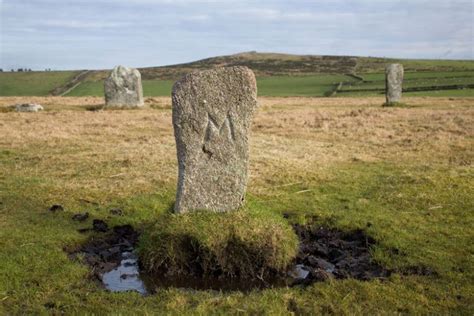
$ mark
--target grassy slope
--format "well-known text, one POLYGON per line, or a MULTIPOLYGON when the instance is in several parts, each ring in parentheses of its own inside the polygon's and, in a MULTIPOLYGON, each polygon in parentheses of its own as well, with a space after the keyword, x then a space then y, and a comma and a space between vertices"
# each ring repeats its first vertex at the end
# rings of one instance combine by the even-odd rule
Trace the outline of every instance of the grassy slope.
POLYGON ((0 96, 43 96, 48 95, 50 91, 54 89, 54 88, 63 84, 67 81, 75 76, 78 72, 76 71, 60 71, 56 72, 32 72, 0 73, 0 96))
MULTIPOLYGON (((322 97, 333 91, 339 82, 354 83, 355 79, 349 76, 341 75, 313 75, 309 76, 297 76, 295 77, 283 76, 261 77, 257 78, 259 95, 264 96, 284 97, 289 96, 299 96, 322 97)), ((438 85, 474 84, 474 75, 470 77, 465 76, 453 78, 443 78, 444 75, 452 76, 448 73, 440 74, 431 72, 423 74, 430 76, 430 79, 409 80, 405 81, 404 87, 420 87, 438 85)), ((376 96, 384 93, 384 88, 385 84, 384 79, 379 80, 375 79, 375 81, 350 86, 346 84, 343 88, 346 92, 338 94, 337 96, 376 96), (378 91, 358 91, 361 89, 378 89, 378 91)), ((147 97, 164 96, 170 96, 173 81, 169 80, 143 80, 144 95, 147 97)), ((66 96, 103 96, 103 83, 96 81, 89 81, 83 83, 66 96)), ((449 90, 429 91, 411 92, 404 94, 410 96, 474 96, 474 89, 466 89, 462 90, 449 90)), ((373 77, 380 78, 384 78, 384 74, 377 74, 373 77)), ((409 78, 411 73, 407 73, 409 78)))
POLYGON ((268 109, 257 118, 252 139, 252 178, 249 188, 249 208, 271 213, 291 212, 293 221, 303 221, 306 215, 316 216, 320 222, 344 229, 361 228, 380 242, 374 253, 375 257, 389 267, 400 269, 413 265, 424 265, 436 271, 440 276, 404 276, 396 274, 386 281, 337 280, 316 284, 307 288, 278 289, 249 293, 188 292, 176 289, 162 290, 151 296, 106 293, 89 280, 87 268, 80 263, 70 261, 63 249, 84 241, 87 237, 75 231, 85 225, 71 221, 72 213, 88 210, 95 218, 109 218, 110 223, 131 223, 140 226, 169 211, 174 199, 176 165, 169 111, 62 112, 52 116, 46 113, 28 117, 32 124, 24 127, 23 114, 1 113, 1 132, 10 136, 0 141, 0 299, 0 314, 47 313, 137 313, 262 314, 304 313, 365 314, 419 313, 428 314, 472 314, 474 296, 473 228, 474 223, 472 189, 474 182, 472 166, 472 108, 437 108, 389 109, 356 107, 344 108, 339 105, 325 110, 294 108, 290 111, 268 109), (61 203, 67 208, 64 214, 51 214, 45 209, 53 203, 61 203), (124 217, 111 217, 108 210, 118 206, 124 209, 124 217), (14 127, 22 133, 11 134, 14 127), (97 205, 82 200, 95 201, 97 205))
MULTIPOLYGON (((267 96, 323 96, 329 93, 334 89, 338 82, 334 82, 339 75, 342 81, 353 82, 353 78, 343 75, 356 72, 363 75, 366 80, 373 78, 379 82, 373 83, 377 87, 383 87, 383 71, 386 64, 392 62, 400 62, 404 64, 407 75, 436 77, 454 76, 460 79, 451 79, 458 84, 471 83, 474 69, 474 61, 426 60, 401 60, 377 58, 337 56, 305 56, 282 54, 248 52, 234 55, 215 57, 184 64, 160 67, 140 68, 144 84, 144 95, 149 96, 169 96, 171 89, 172 83, 184 74, 194 70, 207 69, 218 66, 249 66, 259 78, 260 95, 267 96), (464 78, 466 74, 472 78, 464 78)), ((9 73, 0 73, 0 95, 46 95, 53 87, 64 84, 68 78, 65 77, 53 83, 51 77, 53 73, 27 73, 23 74, 9 73)), ((80 85, 67 95, 72 96, 102 96, 103 82, 109 71, 95 71, 80 85)), ((473 93, 471 89, 465 91, 417 92, 416 95, 423 95, 432 96, 453 94, 463 96, 471 96, 473 93)), ((350 95, 377 95, 377 92, 356 92, 350 95)), ((426 83, 444 84, 435 80, 426 83)), ((364 88, 365 84, 356 87, 364 88)))
MULTIPOLYGON (((160 67, 153 67, 140 69, 144 79, 177 79, 179 76, 192 70, 202 69, 206 69, 218 66, 246 66, 250 68, 259 76, 292 75, 333 74, 364 73, 382 73, 388 63, 393 63, 398 62, 404 64, 406 71, 410 72, 439 71, 474 71, 474 61, 440 60, 428 60, 392 59, 361 57, 339 56, 321 56, 255 53, 250 52, 226 56, 222 56, 196 61, 191 63, 160 67)), ((95 78, 105 78, 106 74, 102 73, 95 78)))
MULTIPOLYGON (((384 74, 376 74, 371 74, 363 75, 365 82, 360 83, 352 77, 345 75, 329 75, 325 74, 305 76, 283 76, 261 77, 257 77, 259 94, 261 96, 307 96, 320 97, 325 96, 333 90, 341 82, 345 83, 343 90, 346 91, 338 96, 372 96, 379 95, 384 93, 385 85, 384 74), (357 91, 362 89, 376 89, 379 91, 357 91)), ((470 72, 408 72, 404 84, 404 88, 438 86, 451 85, 474 84, 474 74, 470 72)), ((173 81, 169 80, 143 80, 144 95, 149 97, 160 96, 170 96, 173 81)), ((69 93, 68 96, 103 96, 103 83, 100 81, 89 81, 83 83, 78 87, 69 93)), ((405 94, 411 96, 474 96, 474 89, 465 89, 461 90, 448 90, 430 91, 410 92, 405 94)))
POLYGON ((403 64, 406 71, 443 71, 447 72, 460 71, 474 71, 474 61, 470 60, 425 60, 403 59, 390 59, 366 57, 360 57, 357 62, 356 73, 383 73, 387 63, 399 63, 403 64))
MULTIPOLYGON (((163 96, 169 96, 171 93, 171 89, 174 81, 168 80, 144 80, 142 81, 144 96, 148 97, 163 96)), ((104 86, 102 81, 87 81, 82 83, 76 88, 65 96, 104 96, 104 86)))
POLYGON ((332 91, 341 81, 350 82, 356 81, 354 78, 344 75, 315 75, 311 76, 306 76, 290 77, 286 76, 268 77, 257 78, 258 92, 260 96, 316 96, 321 97, 332 91))
MULTIPOLYGON (((474 97, 474 89, 460 89, 458 90, 448 90, 430 91, 408 92, 403 93, 403 96, 408 97, 474 97)), ((384 96, 384 92, 380 91, 381 92, 361 92, 353 91, 355 92, 337 94, 336 97, 340 98, 351 97, 365 97, 384 96)))
MULTIPOLYGON (((429 71, 425 72, 406 72, 403 85, 404 89, 439 86, 468 85, 474 85, 474 72, 471 71, 467 72, 452 71, 454 72, 440 72, 429 71)), ((373 73, 360 75, 364 78, 364 82, 357 82, 352 85, 345 85, 340 94, 342 96, 367 96, 380 94, 384 94, 385 88, 385 78, 383 73, 373 73), (379 90, 377 91, 362 91, 366 89, 379 90)), ((428 91, 408 92, 404 93, 409 96, 449 96, 453 95, 466 96, 474 96, 474 89, 459 89, 428 91)))
MULTIPOLYGON (((327 92, 332 90, 339 82, 344 81, 351 82, 356 80, 348 76, 342 75, 315 75, 311 76, 304 76, 292 77, 284 76, 262 77, 257 78, 258 84, 259 95, 264 96, 324 96, 327 92)), ((173 84, 173 80, 143 80, 144 95, 149 97, 160 96, 170 96, 171 90, 173 84)), ((66 96, 103 96, 103 85, 102 81, 91 81, 83 83, 66 96)))

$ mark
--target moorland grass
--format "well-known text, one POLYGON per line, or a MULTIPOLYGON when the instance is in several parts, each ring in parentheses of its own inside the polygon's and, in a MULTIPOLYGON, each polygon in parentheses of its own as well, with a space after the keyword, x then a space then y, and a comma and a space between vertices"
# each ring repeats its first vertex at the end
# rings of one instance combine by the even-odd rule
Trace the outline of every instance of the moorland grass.
POLYGON ((102 314, 111 313, 134 314, 335 314, 472 314, 474 297, 473 197, 472 102, 449 100, 439 106, 421 98, 414 108, 387 108, 337 104, 318 107, 312 104, 267 108, 256 116, 251 141, 251 173, 246 206, 247 211, 285 223, 282 214, 289 214, 288 223, 302 223, 310 219, 318 224, 345 230, 361 229, 378 243, 372 251, 373 259, 396 272, 386 280, 333 280, 304 287, 267 289, 248 293, 159 289, 155 294, 143 297, 136 293, 108 293, 96 282, 85 264, 69 258, 66 251, 87 241, 92 233, 80 234, 77 229, 91 226, 92 219, 105 219, 110 225, 131 224, 142 232, 162 216, 168 216, 175 198, 176 172, 176 157, 169 110, 117 111, 109 112, 63 111, 58 106, 55 111, 35 114, 1 113, 0 172, 0 314, 102 314), (70 219, 74 213, 88 211, 92 216, 85 224, 70 219), (424 266, 435 273, 428 275, 408 274, 415 267, 424 266), (57 203, 66 207, 64 212, 49 213, 48 207, 57 203), (118 207, 123 208, 123 216, 114 216, 108 210, 118 207))

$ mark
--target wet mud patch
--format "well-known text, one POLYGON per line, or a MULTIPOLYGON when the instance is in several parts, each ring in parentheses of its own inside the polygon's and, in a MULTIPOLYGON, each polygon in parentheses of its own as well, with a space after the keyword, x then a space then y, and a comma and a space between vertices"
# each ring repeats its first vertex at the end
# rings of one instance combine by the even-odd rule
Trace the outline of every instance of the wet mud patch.
POLYGON ((385 279, 395 272, 407 275, 414 274, 428 276, 436 275, 436 271, 424 266, 417 266, 409 267, 401 271, 393 271, 383 267, 372 259, 371 248, 376 245, 376 241, 361 230, 346 232, 316 225, 303 226, 296 223, 293 227, 300 241, 299 251, 294 262, 285 274, 270 273, 260 277, 250 279, 237 277, 231 278, 222 274, 217 269, 213 275, 205 275, 200 272, 198 256, 190 264, 195 265, 193 272, 188 275, 178 275, 164 271, 159 274, 150 274, 142 269, 135 251, 140 235, 131 225, 116 226, 109 229, 106 223, 99 220, 95 220, 91 229, 87 229, 95 232, 94 236, 86 243, 71 253, 71 258, 81 261, 90 266, 94 278, 100 281, 105 288, 113 292, 128 291, 136 291, 142 294, 151 294, 160 288, 178 288, 192 290, 201 290, 236 291, 247 292, 253 290, 282 287, 303 286, 332 279, 345 279, 349 278, 361 280, 385 279))
POLYGON ((70 253, 70 257, 75 260, 79 260, 91 267, 92 274, 94 279, 98 280, 103 284, 105 288, 111 291, 136 291, 143 294, 147 293, 145 285, 141 278, 139 270, 138 259, 135 253, 135 248, 138 242, 139 234, 131 225, 119 225, 109 229, 107 223, 101 220, 94 220, 91 228, 78 229, 82 233, 92 231, 97 233, 83 245, 70 253))
POLYGON ((300 240, 300 247, 296 262, 296 269, 300 276, 296 283, 310 284, 317 281, 323 281, 331 278, 340 279, 351 278, 361 280, 380 279, 389 277, 392 272, 380 265, 372 259, 370 251, 376 244, 375 240, 368 236, 361 230, 357 230, 349 232, 344 232, 336 229, 332 229, 315 225, 309 226, 303 226, 296 224, 294 228, 300 240))

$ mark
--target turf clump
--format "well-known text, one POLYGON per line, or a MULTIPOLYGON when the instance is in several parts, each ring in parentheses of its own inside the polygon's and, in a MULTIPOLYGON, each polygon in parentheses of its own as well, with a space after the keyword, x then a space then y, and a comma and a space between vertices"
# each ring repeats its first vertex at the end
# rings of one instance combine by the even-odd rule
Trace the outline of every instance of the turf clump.
POLYGON ((261 277, 265 275, 283 273, 296 256, 298 248, 298 239, 291 227, 285 220, 276 215, 263 212, 252 212, 241 210, 236 212, 224 213, 199 212, 184 214, 166 214, 162 216, 153 224, 146 228, 141 238, 139 246, 139 254, 143 267, 150 272, 164 274, 168 276, 181 275, 206 276, 248 278, 261 277))

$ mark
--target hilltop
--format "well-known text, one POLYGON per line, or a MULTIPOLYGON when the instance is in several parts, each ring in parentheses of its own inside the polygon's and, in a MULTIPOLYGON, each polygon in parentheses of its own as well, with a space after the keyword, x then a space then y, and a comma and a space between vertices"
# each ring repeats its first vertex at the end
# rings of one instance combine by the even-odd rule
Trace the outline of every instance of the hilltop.
MULTIPOLYGON (((383 71, 387 63, 394 63, 399 62, 404 64, 406 71, 459 71, 474 70, 474 61, 436 60, 422 60, 394 59, 374 57, 340 56, 316 55, 299 55, 276 53, 264 53, 252 51, 230 55, 213 57, 192 62, 166 66, 139 68, 144 80, 162 79, 167 80, 176 80, 181 76, 194 70, 202 70, 216 67, 233 66, 246 66, 253 70, 258 77, 287 75, 294 76, 298 75, 375 73, 383 71)), ((95 72, 94 79, 104 79, 108 70, 95 72)))

